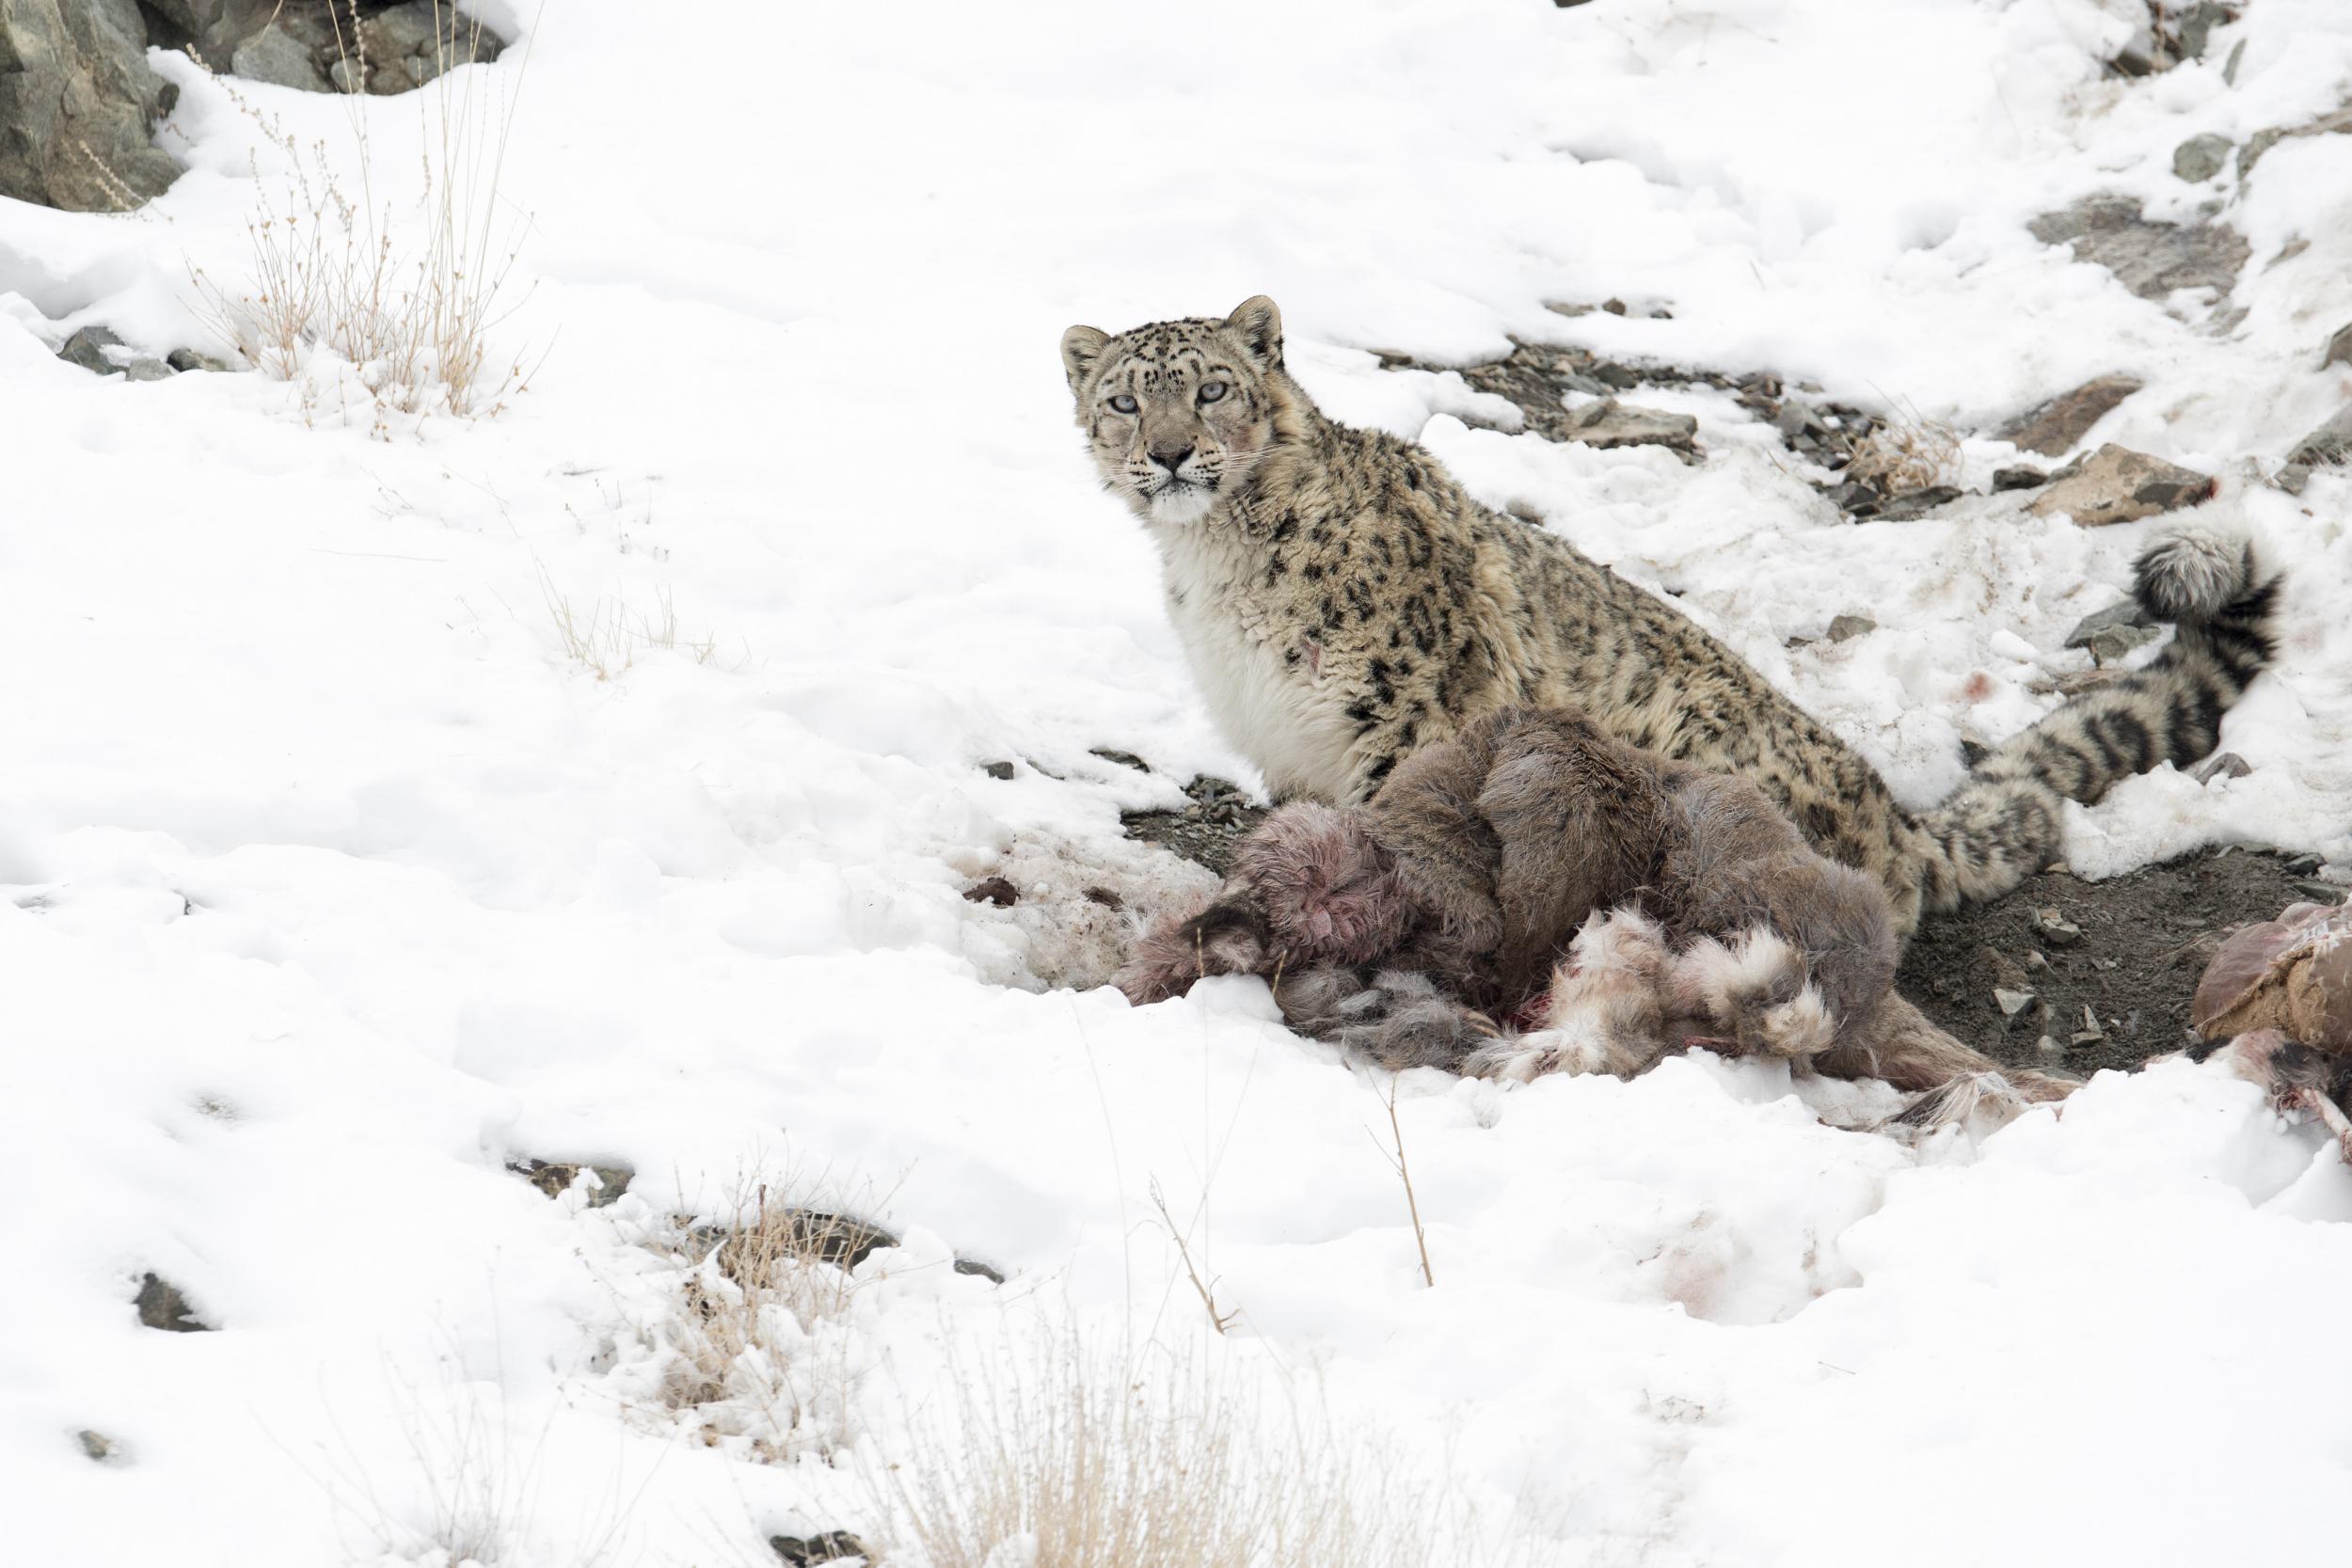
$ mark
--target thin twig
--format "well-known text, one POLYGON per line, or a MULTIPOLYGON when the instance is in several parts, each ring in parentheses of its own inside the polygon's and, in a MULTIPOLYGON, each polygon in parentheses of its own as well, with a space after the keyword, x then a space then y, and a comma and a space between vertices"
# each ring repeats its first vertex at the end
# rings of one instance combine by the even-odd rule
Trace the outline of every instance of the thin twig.
POLYGON ((1154 1178, 1149 1188, 1152 1201, 1178 1249, 1188 1277, 1204 1307, 1216 1332, 1225 1335, 1230 1325, 1241 1316, 1241 1310, 1220 1311, 1214 1298, 1213 1282, 1205 1283, 1194 1262, 1184 1236, 1172 1218, 1158 1182, 1154 1178))
POLYGON ((1391 1163, 1401 1179, 1407 1197, 1409 1212, 1419 1252, 1420 1263, 1426 1286, 1434 1289, 1434 1279, 1422 1219, 1419 1213, 1417 1196, 1407 1165, 1397 1106, 1397 1086, 1392 1078, 1385 1100, 1392 1131, 1394 1152, 1391 1163))

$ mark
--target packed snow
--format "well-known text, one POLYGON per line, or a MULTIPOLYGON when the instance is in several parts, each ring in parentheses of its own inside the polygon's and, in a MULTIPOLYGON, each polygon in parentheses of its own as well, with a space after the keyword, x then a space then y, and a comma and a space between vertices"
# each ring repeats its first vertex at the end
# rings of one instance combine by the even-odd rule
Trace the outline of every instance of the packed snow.
MULTIPOLYGON (((2302 124, 2352 101, 2352 13, 2335 0, 2251 0, 2200 60, 2137 81, 2102 70, 2147 12, 2136 0, 1417 0, 802 7, 482 0, 510 51, 407 97, 354 103, 207 75, 158 53, 182 97, 161 137, 188 173, 141 213, 93 217, 0 201, 0 634, 15 674, 0 700, 0 979, 11 1040, 0 1453, 12 1481, 5 1556, 27 1563, 759 1564, 771 1536, 891 1535, 891 1470, 952 1412, 1087 1345, 1243 1389, 1462 1517, 1427 1560, 1652 1564, 2324 1561, 2352 1518, 2352 1407, 2328 1383, 2352 1267, 2352 1168, 2217 1062, 2101 1076, 2056 1114, 1909 1147, 1821 1125, 1818 1086, 1700 1054, 1634 1081, 1391 1079, 1288 1034, 1254 979, 1138 1010, 1101 985, 1124 918, 1205 875, 1121 838, 1120 810, 1176 804, 1194 773, 1253 778, 1209 724, 1161 611, 1154 557, 1086 462, 1055 347, 1061 331, 1280 302, 1295 372, 1331 415, 1420 438, 1488 502, 1520 508, 1688 610, 1926 803, 1961 777, 1961 741, 1994 742, 2047 711, 2074 623, 2119 597, 2153 523, 2083 530, 1995 495, 1929 521, 1849 523, 1728 397, 1644 394, 1698 416, 1705 459, 1545 442, 1449 374, 1380 369, 1382 354, 1469 365, 1528 340, 1819 386, 1824 398, 1979 429, 2106 371, 2147 381, 2095 434, 2219 475, 2205 518, 2244 525, 2289 575, 2281 654, 2224 728, 2251 773, 2205 784, 2166 768, 2071 816, 2070 861, 2099 877, 2222 841, 2352 858, 2352 478, 2271 483, 2282 455, 2352 396, 2322 347, 2352 316, 2352 135, 2294 138, 2196 188, 2170 172, 2182 140, 2302 124), (125 384, 54 357, 74 328, 102 322, 146 354, 217 342, 191 272, 231 278, 287 168, 231 93, 342 161, 364 124, 385 211, 408 213, 441 94, 512 111, 496 210, 520 245, 495 342, 528 376, 492 417, 376 416, 359 366, 125 384), (761 1386, 717 1410, 664 1398, 691 1267, 660 1244, 761 1180, 895 1232, 761 1386), (2232 295, 2148 301, 2025 225, 2100 190, 2181 222, 2213 200, 2251 254, 2232 295), (529 1158, 631 1167, 617 1202, 546 1196, 507 1167, 529 1158), (181 1288, 207 1334, 143 1328, 131 1303, 149 1272, 181 1288), (564 644, 564 617, 601 634, 602 675, 564 644), (1010 910, 962 896, 991 874, 1022 892, 1010 910), (1857 610, 1875 631, 1790 646, 1857 610)), ((1979 485, 2012 450, 1972 436, 1963 459, 1979 485)))

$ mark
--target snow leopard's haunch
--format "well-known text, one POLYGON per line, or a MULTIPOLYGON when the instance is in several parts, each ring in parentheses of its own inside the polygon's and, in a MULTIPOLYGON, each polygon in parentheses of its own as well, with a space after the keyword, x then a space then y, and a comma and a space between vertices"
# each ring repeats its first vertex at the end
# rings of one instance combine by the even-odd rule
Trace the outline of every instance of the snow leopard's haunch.
POLYGON ((2197 536, 2158 546, 2141 563, 2142 601, 2180 632, 2155 664, 2069 705, 1994 755, 1950 802, 1920 816, 1904 810, 1867 761, 1671 605, 1620 578, 1557 535, 1483 507, 1422 448, 1326 419, 1285 370, 1279 311, 1261 295, 1228 316, 1154 323, 1116 335, 1080 325, 1063 337, 1063 365, 1103 483, 1141 519, 1162 556, 1168 610, 1214 717, 1279 798, 1360 803, 1416 751, 1508 705, 1575 706, 1632 745, 1756 781, 1821 852, 1875 877, 1889 892, 1899 934, 1915 930, 1923 909, 1996 895, 2048 863, 2058 847, 2059 797, 2093 799, 2124 773, 2210 750, 2221 712, 2267 660, 2270 600, 2241 548, 2197 536))
POLYGON ((2152 662, 2071 701, 1984 758, 1947 802, 1915 818, 1929 908, 1946 910, 2002 894, 2058 858, 2061 844, 2061 800, 2096 802, 2120 780, 2167 762, 2183 768, 2214 751, 2223 714, 2275 655, 2271 627, 2280 579, 2262 577, 2249 545, 2201 531, 2186 531, 2153 544, 2136 562, 2136 598, 2150 617, 2175 624, 2175 637, 2152 662))

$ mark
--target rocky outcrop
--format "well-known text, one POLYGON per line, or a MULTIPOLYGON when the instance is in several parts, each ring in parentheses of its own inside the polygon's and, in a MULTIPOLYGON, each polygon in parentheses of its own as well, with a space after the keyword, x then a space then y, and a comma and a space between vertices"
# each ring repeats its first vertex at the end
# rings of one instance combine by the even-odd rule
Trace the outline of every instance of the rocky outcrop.
POLYGON ((136 0, 0 0, 0 195, 72 212, 132 211, 167 187, 179 173, 178 165, 152 143, 153 127, 176 102, 176 88, 162 81, 148 63, 146 27, 136 0))
POLYGON ((191 52, 211 71, 304 90, 395 94, 421 86, 460 63, 496 58, 504 42, 443 0, 0 0, 0 195, 70 211, 132 211, 168 187, 180 170, 175 161, 152 143, 155 126, 176 103, 177 87, 159 77, 147 60, 150 47, 191 52))
POLYGON ((2035 218, 2027 227, 2034 237, 2049 245, 2070 244, 2077 260, 2105 266, 2137 295, 2161 303, 2175 289, 2210 288, 2227 293, 2250 253, 2246 240, 2227 225, 2209 223, 2182 225, 2145 219, 2139 201, 2117 194, 2091 195, 2068 208, 2035 218))
POLYGON ((303 90, 396 94, 421 86, 455 65, 497 57, 503 41, 457 11, 451 0, 149 0, 156 42, 162 47, 189 49, 212 70, 303 90))

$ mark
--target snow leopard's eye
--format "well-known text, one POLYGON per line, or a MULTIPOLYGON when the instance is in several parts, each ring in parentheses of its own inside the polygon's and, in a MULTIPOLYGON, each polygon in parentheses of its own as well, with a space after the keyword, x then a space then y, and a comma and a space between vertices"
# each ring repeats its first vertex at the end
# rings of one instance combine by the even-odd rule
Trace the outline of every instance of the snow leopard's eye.
POLYGON ((1226 394, 1227 387, 1223 382, 1212 380, 1202 384, 1198 392, 1199 401, 1204 404, 1216 402, 1226 394))
POLYGON ((1139 405, 1133 396, 1125 394, 1119 394, 1110 398, 1110 405, 1113 410, 1123 415, 1131 415, 1136 413, 1139 405))

